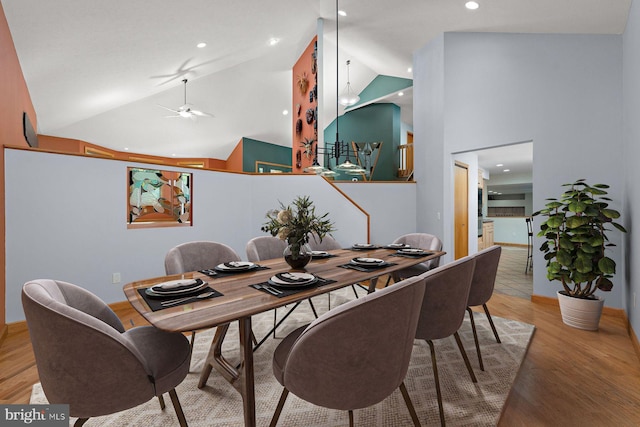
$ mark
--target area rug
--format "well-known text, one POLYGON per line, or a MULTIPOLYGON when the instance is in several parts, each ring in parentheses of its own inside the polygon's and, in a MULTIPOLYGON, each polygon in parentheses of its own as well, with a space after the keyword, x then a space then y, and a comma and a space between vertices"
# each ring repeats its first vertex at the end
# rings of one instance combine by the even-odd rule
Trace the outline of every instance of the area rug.
MULTIPOLYGON (((479 336, 485 371, 480 371, 468 316, 459 332, 478 380, 476 384, 472 383, 453 338, 436 341, 435 345, 446 419, 448 426, 492 426, 496 423, 534 332, 534 326, 516 321, 492 317, 503 343, 497 344, 484 314, 477 313, 474 317, 479 336)), ((189 425, 193 427, 230 426, 243 426, 242 399, 233 387, 213 371, 205 388, 197 389, 198 378, 212 338, 214 329, 197 333, 190 372, 177 391, 189 425)), ((298 307, 277 332, 276 338, 270 338, 254 353, 257 422, 258 426, 267 426, 276 407, 282 388, 272 375, 272 353, 282 338, 290 331, 314 319, 306 300, 298 307)), ((405 382, 421 422, 424 426, 440 424, 429 346, 425 341, 415 341, 410 367, 405 382)), ((135 408, 115 414, 90 419, 84 426, 177 426, 177 420, 169 399, 166 395, 167 408, 161 412, 157 398, 135 408)), ((337 411, 315 406, 290 394, 279 421, 278 426, 332 427, 349 425, 347 411, 337 411)), ((391 396, 373 407, 354 411, 357 426, 412 426, 412 421, 398 389, 391 396)), ((273 326, 273 311, 252 318, 254 332, 259 339, 273 326)), ((230 360, 238 351, 238 333, 236 321, 229 330, 223 350, 230 360)), ((355 297, 350 287, 330 294, 332 308, 355 297)), ((30 403, 47 403, 40 384, 34 384, 30 403)), ((313 299, 316 310, 323 314, 328 308, 329 300, 327 296, 320 296, 313 299)), ((286 312, 281 307, 277 315, 282 315, 286 312)))

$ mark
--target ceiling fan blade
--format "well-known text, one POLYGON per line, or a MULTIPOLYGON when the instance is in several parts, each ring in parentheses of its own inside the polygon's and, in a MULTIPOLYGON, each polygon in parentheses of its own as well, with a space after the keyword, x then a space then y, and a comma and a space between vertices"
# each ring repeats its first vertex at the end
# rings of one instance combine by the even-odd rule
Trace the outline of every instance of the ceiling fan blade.
POLYGON ((179 113, 179 111, 165 106, 159 105, 161 104, 156 104, 157 106, 165 109, 169 111, 173 112, 177 114, 179 113))
POLYGON ((206 112, 204 112, 197 110, 191 110, 191 112, 195 115, 203 117, 215 117, 214 115, 206 112))

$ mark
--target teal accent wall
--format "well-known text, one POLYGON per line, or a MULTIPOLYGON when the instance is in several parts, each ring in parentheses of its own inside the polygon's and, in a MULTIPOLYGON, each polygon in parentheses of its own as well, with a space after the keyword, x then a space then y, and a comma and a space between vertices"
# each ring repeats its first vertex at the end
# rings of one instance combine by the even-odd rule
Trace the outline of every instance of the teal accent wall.
POLYGON ((276 164, 287 165, 289 168, 288 172, 290 172, 292 157, 292 151, 291 147, 287 147, 248 138, 244 137, 243 140, 243 172, 256 172, 256 161, 276 164))
MULTIPOLYGON (((351 145, 351 141, 362 142, 383 142, 376 166, 371 181, 392 181, 397 180, 398 159, 397 148, 400 144, 401 134, 400 107, 394 104, 386 103, 372 104, 344 114, 339 119, 339 135, 341 140, 351 145)), ((324 131, 325 146, 329 149, 336 138, 336 124, 335 119, 324 131)), ((350 181, 354 176, 340 173, 334 178, 337 180, 350 181)), ((325 166, 330 165, 333 170, 336 164, 333 158, 329 159, 325 156, 325 166)), ((352 152, 351 161, 356 162, 352 152)), ((345 160, 347 156, 342 156, 341 161, 345 160)), ((358 175, 359 180, 363 179, 358 175)))
POLYGON ((345 111, 355 110, 359 106, 379 99, 390 94, 413 87, 413 81, 414 80, 383 75, 377 75, 359 94, 360 98, 359 102, 345 109, 345 111))

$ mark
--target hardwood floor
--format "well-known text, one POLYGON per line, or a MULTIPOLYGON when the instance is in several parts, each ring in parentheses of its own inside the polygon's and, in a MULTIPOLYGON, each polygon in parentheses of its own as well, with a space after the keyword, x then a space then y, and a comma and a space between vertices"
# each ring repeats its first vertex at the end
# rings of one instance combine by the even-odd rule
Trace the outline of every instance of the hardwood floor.
MULTIPOLYGON (((574 329, 562 324, 558 306, 532 302, 525 298, 495 293, 488 305, 492 315, 534 324, 536 328, 530 347, 503 411, 498 426, 640 426, 640 362, 635 352, 623 319, 604 315, 598 332, 590 332, 574 329)), ((27 331, 23 326, 11 324, 8 337, 0 348, 0 403, 28 403, 32 385, 39 380, 27 331)), ((145 323, 125 302, 113 307, 127 327, 132 320, 137 326, 145 323)))

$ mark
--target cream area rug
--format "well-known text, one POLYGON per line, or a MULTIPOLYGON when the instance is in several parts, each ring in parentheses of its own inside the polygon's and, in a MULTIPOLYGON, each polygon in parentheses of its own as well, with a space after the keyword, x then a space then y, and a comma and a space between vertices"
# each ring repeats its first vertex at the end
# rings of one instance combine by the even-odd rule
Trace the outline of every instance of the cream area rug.
MULTIPOLYGON (((459 332, 478 380, 477 384, 472 383, 453 338, 436 341, 435 345, 446 419, 448 426, 491 426, 496 424, 508 394, 533 335, 535 326, 493 316, 502 344, 497 344, 484 313, 475 315, 485 370, 480 371, 469 321, 467 316, 459 332)), ((230 426, 243 426, 242 399, 233 387, 213 371, 205 388, 197 389, 198 378, 215 330, 197 332, 190 373, 176 390, 190 427, 230 426)), ((272 375, 272 353, 286 333, 313 320, 309 304, 305 300, 279 329, 275 338, 270 338, 254 353, 257 425, 267 427, 276 407, 282 388, 272 375)), ((411 362, 405 383, 423 427, 440 424, 429 346, 426 342, 415 340, 411 362)), ((133 409, 110 415, 90 419, 84 426, 146 426, 177 426, 178 422, 169 397, 165 394, 166 409, 162 411, 156 398, 133 409)), ((290 394, 279 420, 278 426, 332 427, 349 425, 347 411, 337 411, 315 406, 290 394)), ((372 407, 354 411, 356 426, 409 426, 413 425, 400 391, 396 390, 387 399, 372 407)), ((273 311, 253 317, 253 330, 259 340, 273 325, 273 311)), ((238 353, 238 339, 237 322, 233 323, 225 341, 224 352, 231 361, 238 353)), ((356 297, 350 287, 331 293, 331 308, 356 297)), ((34 384, 30 403, 48 403, 40 385, 34 384)), ((312 300, 320 315, 328 309, 328 297, 324 295, 312 300)), ((286 308, 280 308, 277 315, 283 316, 286 308)))

